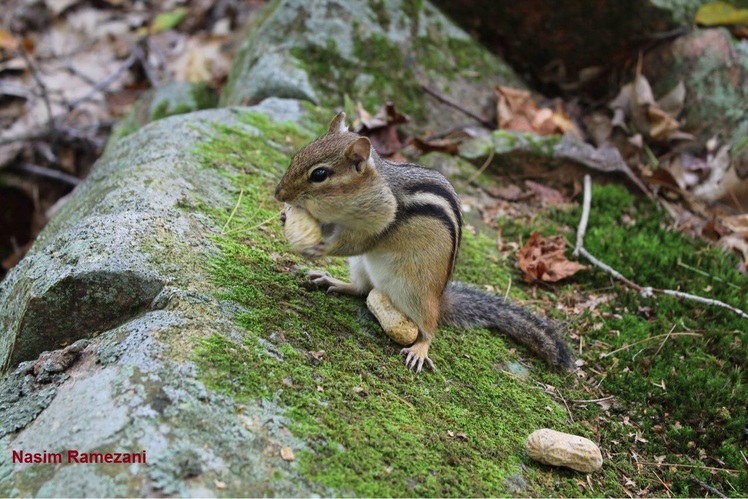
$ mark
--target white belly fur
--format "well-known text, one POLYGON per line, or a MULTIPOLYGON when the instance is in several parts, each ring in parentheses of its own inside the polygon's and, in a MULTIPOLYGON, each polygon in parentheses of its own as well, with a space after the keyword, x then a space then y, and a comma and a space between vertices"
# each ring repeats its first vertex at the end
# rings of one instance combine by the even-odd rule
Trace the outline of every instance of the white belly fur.
POLYGON ((393 264, 396 256, 388 252, 371 252, 361 256, 364 267, 373 286, 383 292, 388 297, 395 307, 406 315, 420 327, 422 311, 418 293, 411 289, 411 283, 403 276, 393 274, 391 269, 398 266, 393 264))

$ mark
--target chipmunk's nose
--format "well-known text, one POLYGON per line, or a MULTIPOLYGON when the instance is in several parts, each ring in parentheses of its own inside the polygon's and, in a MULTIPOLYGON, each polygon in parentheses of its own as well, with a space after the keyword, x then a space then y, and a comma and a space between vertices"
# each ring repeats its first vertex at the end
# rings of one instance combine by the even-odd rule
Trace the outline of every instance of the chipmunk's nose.
POLYGON ((285 196, 286 196, 286 192, 282 189, 280 185, 276 188, 274 196, 276 200, 281 201, 281 202, 286 201, 285 196))

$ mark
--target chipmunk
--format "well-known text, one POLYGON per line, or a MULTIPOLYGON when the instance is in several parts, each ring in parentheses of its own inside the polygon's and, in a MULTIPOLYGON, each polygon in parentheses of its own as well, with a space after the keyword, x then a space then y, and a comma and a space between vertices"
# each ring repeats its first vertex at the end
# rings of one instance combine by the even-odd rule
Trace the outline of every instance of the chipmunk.
POLYGON ((327 133, 300 150, 293 158, 275 191, 275 199, 305 210, 321 224, 321 242, 303 252, 306 257, 349 256, 350 283, 335 278, 322 270, 307 273, 313 282, 331 292, 365 296, 375 287, 383 292, 395 306, 418 326, 418 338, 414 344, 401 350, 408 368, 420 372, 424 363, 434 370, 429 350, 439 324, 498 329, 529 348, 553 366, 571 369, 573 364, 572 354, 556 326, 522 307, 466 284, 450 281, 455 265, 461 238, 462 216, 459 199, 449 181, 440 173, 416 164, 399 164, 384 160, 377 154, 368 138, 348 131, 343 112, 331 121, 327 133))

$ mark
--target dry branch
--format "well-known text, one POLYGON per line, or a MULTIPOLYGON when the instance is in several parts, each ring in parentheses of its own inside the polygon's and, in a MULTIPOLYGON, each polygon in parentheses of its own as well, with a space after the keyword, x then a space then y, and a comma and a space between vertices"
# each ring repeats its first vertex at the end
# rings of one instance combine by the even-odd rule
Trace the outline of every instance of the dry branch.
POLYGON ((748 320, 748 314, 744 311, 718 300, 702 297, 679 291, 649 287, 644 287, 630 280, 614 269, 596 258, 587 251, 583 246, 584 238, 589 217, 589 213, 591 204, 591 179, 589 175, 585 175, 584 182, 583 212, 580 220, 580 224, 577 231, 577 240, 575 249, 573 253, 575 256, 580 254, 586 258, 594 265, 638 292, 645 298, 652 296, 654 294, 663 294, 680 298, 708 305, 721 307, 731 311, 748 320))

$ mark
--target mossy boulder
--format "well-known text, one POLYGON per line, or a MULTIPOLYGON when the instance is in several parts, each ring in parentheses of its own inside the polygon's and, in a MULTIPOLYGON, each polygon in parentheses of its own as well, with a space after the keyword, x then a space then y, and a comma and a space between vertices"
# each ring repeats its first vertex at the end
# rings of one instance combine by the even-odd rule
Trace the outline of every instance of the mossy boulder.
POLYGON ((471 118, 425 94, 422 85, 426 85, 477 114, 494 115, 492 100, 494 84, 502 84, 524 89, 522 81, 508 66, 490 54, 444 16, 427 1, 395 0, 370 0, 306 2, 302 0, 281 0, 270 3, 250 30, 239 52, 220 102, 225 105, 256 103, 269 96, 304 99, 331 109, 349 106, 359 100, 372 113, 391 100, 401 112, 411 115, 415 127, 421 130, 442 131, 454 125, 469 123, 471 118))
MULTIPOLYGON (((434 4, 453 17, 458 24, 470 32, 477 34, 479 40, 493 51, 502 54, 511 65, 523 74, 530 74, 532 81, 550 92, 565 91, 587 91, 606 92, 609 72, 619 70, 640 50, 644 50, 655 39, 679 27, 692 25, 697 8, 711 0, 636 0, 625 2, 598 2, 594 0, 567 0, 550 4, 542 0, 534 0, 519 2, 499 2, 492 0, 467 0, 460 2, 445 0, 434 0, 434 4)), ((741 0, 728 3, 740 4, 741 0)))
MULTIPOLYGON (((294 151, 323 130, 330 113, 294 101, 271 98, 252 108, 205 111, 158 120, 110 145, 88 180, 41 235, 25 260, 11 272, 0 291, 6 357, 14 365, 0 385, 1 495, 9 495, 397 495, 488 495, 544 490, 532 474, 522 470, 524 437, 539 427, 586 431, 565 422, 565 411, 527 377, 536 376, 555 386, 564 381, 538 361, 531 372, 519 366, 507 343, 487 330, 462 331, 443 328, 432 350, 440 371, 417 376, 406 369, 395 345, 381 331, 362 300, 327 295, 308 284, 302 269, 309 264, 289 252, 277 220, 280 205, 271 198, 274 187, 294 151), (67 461, 69 450, 85 453, 146 453, 146 463, 82 465, 67 461), (63 462, 44 465, 12 461, 13 451, 59 453, 63 462), (85 327, 67 327, 77 317, 85 327), (13 348, 28 341, 34 348, 13 348)), ((504 256, 495 251, 494 238, 466 232, 457 277, 483 286, 510 287, 504 256)), ((335 274, 346 275, 343 261, 319 262, 335 274)), ((447 156, 431 155, 442 165, 459 161, 447 156)), ((522 298, 515 285, 512 296, 522 298)))

